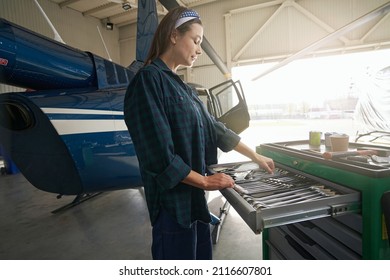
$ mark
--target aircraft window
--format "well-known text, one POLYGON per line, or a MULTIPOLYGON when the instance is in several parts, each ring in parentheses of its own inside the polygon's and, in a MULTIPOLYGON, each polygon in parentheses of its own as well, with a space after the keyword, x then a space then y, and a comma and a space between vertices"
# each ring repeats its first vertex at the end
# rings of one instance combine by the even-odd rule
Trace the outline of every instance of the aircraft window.
POLYGON ((127 80, 125 71, 122 66, 116 65, 115 63, 116 70, 118 77, 119 83, 127 83, 127 80))
POLYGON ((214 93, 217 98, 219 110, 220 112, 220 116, 224 114, 230 110, 232 108, 238 105, 239 101, 236 94, 235 95, 233 91, 234 89, 230 86, 232 85, 229 85, 220 89, 218 92, 214 93))
POLYGON ((12 102, 5 102, 0 104, 0 125, 10 130, 22 130, 30 128, 34 123, 34 119, 32 114, 30 110, 25 106, 21 104, 17 104, 12 102))
POLYGON ((116 74, 113 63, 109 61, 104 60, 105 67, 106 71, 106 75, 108 84, 115 84, 117 83, 116 74))

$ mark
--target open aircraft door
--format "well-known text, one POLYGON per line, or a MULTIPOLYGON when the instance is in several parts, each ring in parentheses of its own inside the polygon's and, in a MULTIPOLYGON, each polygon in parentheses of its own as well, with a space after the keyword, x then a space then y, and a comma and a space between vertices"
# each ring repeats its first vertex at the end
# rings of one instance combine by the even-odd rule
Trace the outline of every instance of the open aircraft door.
POLYGON ((238 134, 245 130, 245 129, 249 127, 249 122, 250 118, 247 105, 243 91, 240 81, 229 80, 220 84, 209 89, 211 99, 215 109, 215 118, 225 124, 228 128, 232 130, 238 134))

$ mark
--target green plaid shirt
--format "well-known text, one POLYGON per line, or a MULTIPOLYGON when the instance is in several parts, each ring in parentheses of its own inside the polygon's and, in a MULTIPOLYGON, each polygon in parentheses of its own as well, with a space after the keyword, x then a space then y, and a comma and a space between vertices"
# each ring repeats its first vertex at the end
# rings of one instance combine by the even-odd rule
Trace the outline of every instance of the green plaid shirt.
POLYGON ((161 207, 170 213, 181 226, 188 227, 196 220, 210 222, 210 216, 204 191, 198 188, 187 185, 181 182, 192 170, 206 176, 207 165, 217 163, 217 147, 226 152, 231 150, 240 142, 240 137, 221 123, 216 121, 207 111, 204 105, 195 92, 167 67, 161 59, 157 59, 149 65, 140 69, 128 87, 124 103, 125 121, 132 139, 139 162, 151 223, 154 224, 161 207))

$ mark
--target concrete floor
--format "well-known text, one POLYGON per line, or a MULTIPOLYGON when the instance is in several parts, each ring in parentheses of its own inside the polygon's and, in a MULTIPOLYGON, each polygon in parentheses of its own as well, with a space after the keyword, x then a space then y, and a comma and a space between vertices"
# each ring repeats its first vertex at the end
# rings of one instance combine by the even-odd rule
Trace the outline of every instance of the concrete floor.
MULTIPOLYGON (((55 194, 44 192, 35 188, 20 174, 0 176, 0 260, 62 260, 66 259, 75 260, 146 260, 151 259, 150 247, 151 243, 151 230, 142 189, 130 189, 103 193, 77 206, 55 214, 50 212, 72 201, 75 197, 64 197, 57 199, 55 194)), ((230 211, 226 217, 220 233, 218 242, 214 247, 214 260, 238 260, 261 259, 261 235, 255 235, 231 206, 230 211)), ((223 198, 218 191, 210 196, 210 209, 215 214, 219 215, 219 209, 223 204, 223 198)))

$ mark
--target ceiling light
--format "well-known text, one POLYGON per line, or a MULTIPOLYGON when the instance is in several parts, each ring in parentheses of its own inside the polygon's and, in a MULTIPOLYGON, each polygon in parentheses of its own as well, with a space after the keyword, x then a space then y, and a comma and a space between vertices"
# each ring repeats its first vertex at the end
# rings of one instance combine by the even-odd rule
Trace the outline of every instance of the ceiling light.
POLYGON ((113 30, 114 24, 110 22, 107 22, 106 25, 106 29, 109 30, 113 30))
POLYGON ((127 10, 131 9, 131 7, 130 3, 126 2, 125 1, 122 5, 123 10, 127 11, 127 10))

